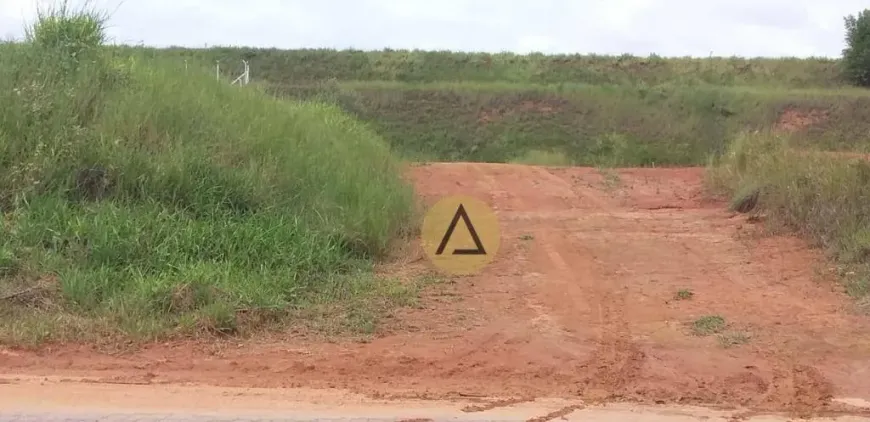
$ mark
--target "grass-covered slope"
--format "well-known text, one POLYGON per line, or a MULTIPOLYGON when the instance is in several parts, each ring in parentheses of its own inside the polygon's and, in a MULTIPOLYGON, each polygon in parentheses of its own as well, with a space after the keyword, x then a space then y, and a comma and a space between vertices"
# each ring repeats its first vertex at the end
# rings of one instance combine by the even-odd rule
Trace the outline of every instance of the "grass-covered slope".
POLYGON ((499 54, 440 51, 414 51, 398 50, 370 51, 315 49, 289 50, 216 47, 202 49, 176 48, 144 50, 147 54, 188 58, 213 64, 218 61, 228 69, 240 69, 241 60, 249 60, 254 78, 281 84, 295 84, 329 80, 352 81, 390 81, 419 83, 438 82, 497 82, 527 84, 545 84, 642 85, 651 86, 667 83, 686 85, 753 86, 771 88, 829 88, 846 86, 838 60, 822 58, 805 59, 795 58, 772 59, 768 58, 677 58, 587 55, 499 54))
POLYGON ((844 86, 839 60, 819 59, 660 58, 588 56, 561 56, 401 51, 265 50, 238 48, 186 49, 142 49, 125 46, 123 50, 153 57, 176 57, 213 66, 218 59, 225 79, 233 78, 242 72, 242 58, 249 61, 253 80, 266 85, 269 92, 290 99, 320 99, 330 101, 369 124, 390 143, 394 150, 411 160, 518 162, 588 165, 702 165, 710 154, 722 153, 730 139, 742 131, 784 126, 797 138, 818 149, 865 149, 870 118, 867 91, 844 86))
POLYGON ((0 44, 0 204, 3 214, 0 248, 0 340, 25 340, 119 333, 146 335, 207 331, 231 332, 257 324, 344 306, 343 315, 367 325, 374 311, 364 303, 383 304, 404 295, 396 286, 375 281, 370 274, 372 260, 384 255, 392 242, 413 224, 413 190, 401 179, 399 164, 381 137, 334 106, 282 101, 252 87, 239 88, 214 79, 211 69, 187 68, 177 60, 120 55, 79 36, 83 24, 99 23, 99 16, 66 12, 40 18, 34 33, 58 32, 23 44, 0 44))
POLYGON ((775 231, 796 233, 825 251, 836 265, 833 269, 844 281, 845 291, 858 300, 859 310, 870 313, 870 221, 868 215, 870 201, 870 157, 860 154, 836 154, 807 151, 796 146, 786 138, 770 132, 761 132, 756 134, 743 134, 730 144, 727 152, 712 162, 708 172, 708 186, 712 192, 731 197, 733 210, 751 213, 763 219, 767 228, 775 231))
POLYGON ((818 90, 772 90, 755 88, 710 86, 688 87, 672 84, 649 88, 628 86, 567 85, 562 87, 507 84, 445 83, 418 85, 390 82, 339 82, 307 86, 272 86, 273 93, 290 98, 322 98, 333 101, 370 124, 392 143, 393 147, 411 159, 488 161, 495 162, 523 161, 525 157, 543 154, 562 158, 556 164, 595 165, 702 165, 709 155, 721 153, 733 137, 742 131, 781 127, 807 146, 823 149, 866 149, 870 123, 870 95, 858 89, 818 90))

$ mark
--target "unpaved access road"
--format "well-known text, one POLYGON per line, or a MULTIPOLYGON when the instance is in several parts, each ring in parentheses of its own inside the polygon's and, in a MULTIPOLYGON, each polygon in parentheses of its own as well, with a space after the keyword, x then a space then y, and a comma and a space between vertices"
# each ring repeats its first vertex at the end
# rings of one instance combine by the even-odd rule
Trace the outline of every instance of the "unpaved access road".
MULTIPOLYGON (((842 398, 870 400, 870 317, 854 309, 820 254, 793 237, 761 236, 758 224, 727 211, 723 202, 703 198, 701 168, 599 170, 468 163, 417 165, 410 171, 420 193, 429 204, 446 195, 472 195, 490 203, 501 221, 502 238, 498 258, 480 274, 439 282, 424 296, 423 307, 397 312, 377 338, 369 342, 327 342, 296 334, 254 341, 210 343, 194 341, 154 344, 119 354, 108 354, 86 345, 59 345, 37 350, 0 349, 0 369, 10 380, 22 375, 87 376, 133 396, 138 386, 120 386, 116 383, 152 384, 164 389, 181 383, 244 388, 282 387, 342 390, 377 400, 435 400, 479 403, 462 413, 474 420, 476 413, 535 403, 533 399, 561 399, 587 406, 616 403, 650 406, 689 405, 755 414, 774 412, 790 416, 835 415, 870 416, 867 410, 841 402, 842 398), (727 325, 721 333, 701 337, 692 332, 691 323, 706 315, 721 315, 727 325), (693 297, 677 301, 676 293, 690 289, 693 297)), ((428 264, 418 249, 381 271, 409 277, 425 272, 428 264)), ((224 401, 191 397, 203 408, 224 401)), ((2 388, 22 388, 17 380, 2 388)))

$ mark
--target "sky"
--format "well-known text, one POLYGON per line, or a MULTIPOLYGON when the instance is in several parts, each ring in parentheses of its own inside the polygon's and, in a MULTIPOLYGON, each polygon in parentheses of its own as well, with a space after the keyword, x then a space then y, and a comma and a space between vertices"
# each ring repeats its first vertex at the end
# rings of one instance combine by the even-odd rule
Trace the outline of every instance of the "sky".
MULTIPOLYGON (((297 48, 412 49, 561 54, 620 54, 674 56, 815 57, 840 57, 844 45, 844 17, 870 7, 869 0, 448 0, 90 0, 90 5, 111 14, 107 33, 114 43, 161 47, 172 46, 202 47, 219 45, 293 49, 297 48)), ((49 6, 53 3, 35 0, 0 0, 0 38, 22 38, 24 25, 32 21, 38 5, 49 6)), ((84 4, 82 0, 69 0, 74 5, 84 4)))

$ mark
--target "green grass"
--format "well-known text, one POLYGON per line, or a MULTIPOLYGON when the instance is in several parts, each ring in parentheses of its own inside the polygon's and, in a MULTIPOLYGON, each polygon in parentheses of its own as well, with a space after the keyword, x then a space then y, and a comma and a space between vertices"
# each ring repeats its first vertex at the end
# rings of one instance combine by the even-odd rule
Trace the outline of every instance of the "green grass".
POLYGON ((163 335, 204 333, 233 334, 275 323, 313 323, 313 316, 343 315, 349 326, 370 329, 381 309, 404 304, 413 296, 414 286, 372 276, 373 264, 416 224, 413 189, 400 177, 401 165, 381 136, 331 104, 282 101, 253 86, 241 88, 214 79, 210 69, 188 68, 176 59, 120 55, 87 37, 88 23, 99 22, 99 17, 63 10, 42 16, 34 30, 51 28, 51 37, 33 37, 34 43, 0 45, 0 105, 0 207, 2 214, 0 249, 0 341, 25 342, 116 335, 151 338, 163 335))
POLYGON ((707 180, 708 188, 715 193, 732 196, 737 203, 750 192, 757 192, 756 204, 751 213, 764 216, 767 228, 774 232, 796 233, 823 250, 840 265, 839 275, 843 277, 845 291, 857 299, 867 302, 870 255, 870 221, 867 217, 870 206, 870 162, 859 158, 851 158, 801 151, 787 138, 768 133, 746 134, 734 141, 726 155, 711 162, 707 180))

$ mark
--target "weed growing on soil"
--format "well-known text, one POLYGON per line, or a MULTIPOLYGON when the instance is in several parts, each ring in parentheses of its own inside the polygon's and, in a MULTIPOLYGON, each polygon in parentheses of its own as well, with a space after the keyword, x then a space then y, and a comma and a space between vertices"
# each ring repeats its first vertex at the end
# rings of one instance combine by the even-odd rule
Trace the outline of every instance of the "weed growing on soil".
POLYGON ((718 315, 707 315, 695 320, 692 324, 693 331, 696 335, 705 336, 721 332, 726 327, 726 323, 724 318, 718 315))
POLYGON ((725 348, 729 348, 737 346, 748 343, 751 339, 749 335, 743 332, 729 332, 718 335, 718 340, 721 346, 725 348))
POLYGON ((688 300, 692 298, 693 298, 694 294, 691 290, 687 289, 680 289, 675 295, 675 299, 680 300, 688 300))
POLYGON ((870 222, 866 218, 870 205, 870 162, 862 158, 852 158, 796 148, 789 138, 770 133, 757 134, 744 134, 736 139, 722 158, 711 163, 707 183, 711 191, 732 196, 735 202, 742 202, 748 192, 757 192, 755 202, 756 213, 765 213, 768 229, 797 233, 826 251, 844 267, 839 273, 843 278, 846 292, 856 298, 866 297, 870 292, 867 286, 870 262, 870 222))
POLYGON ((369 329, 379 309, 406 302, 409 293, 404 285, 371 277, 372 261, 386 254, 390 244, 413 224, 413 189, 400 178, 400 166, 381 137, 331 105, 281 101, 252 86, 241 88, 217 81, 209 69, 188 69, 173 60, 119 54, 101 45, 103 22, 99 14, 62 9, 41 15, 31 29, 29 42, 1 44, 3 58, 0 70, 0 209, 3 213, 0 242, 0 295, 45 282, 53 308, 0 305, 0 341, 37 340, 107 334, 154 336, 164 334, 229 333, 329 311, 346 314, 353 325, 369 329))

